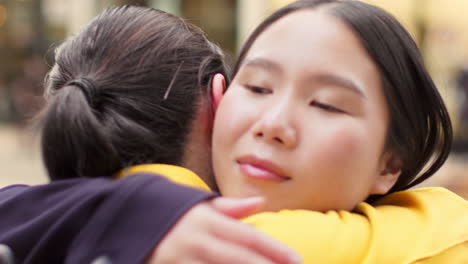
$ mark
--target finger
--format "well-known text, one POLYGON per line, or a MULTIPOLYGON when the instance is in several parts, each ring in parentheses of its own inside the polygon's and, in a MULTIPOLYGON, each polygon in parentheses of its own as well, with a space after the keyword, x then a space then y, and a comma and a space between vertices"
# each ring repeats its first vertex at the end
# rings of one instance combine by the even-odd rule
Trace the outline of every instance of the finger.
POLYGON ((14 263, 14 259, 13 254, 10 248, 7 246, 3 244, 0 244, 0 263, 8 264, 12 264, 14 263))
POLYGON ((246 217, 254 213, 259 210, 264 203, 265 199, 261 197, 239 198, 231 198, 219 197, 221 198, 216 198, 212 200, 211 204, 214 209, 223 214, 227 216, 232 217, 237 219, 246 217))
POLYGON ((198 259, 202 260, 204 264, 205 263, 218 264, 230 264, 234 263, 253 264, 274 264, 274 262, 263 256, 249 249, 229 242, 224 240, 213 237, 208 236, 204 239, 204 243, 198 243, 197 246, 198 259))
MULTIPOLYGON (((239 246, 248 248, 261 255, 269 259, 275 263, 283 263, 291 264, 302 263, 301 257, 293 250, 286 245, 272 238, 250 226, 229 218, 225 217, 222 225, 213 224, 211 227, 214 234, 220 238, 235 244, 239 246)), ((220 218, 224 216, 217 216, 220 218)), ((222 221, 221 219, 216 221, 222 221)))

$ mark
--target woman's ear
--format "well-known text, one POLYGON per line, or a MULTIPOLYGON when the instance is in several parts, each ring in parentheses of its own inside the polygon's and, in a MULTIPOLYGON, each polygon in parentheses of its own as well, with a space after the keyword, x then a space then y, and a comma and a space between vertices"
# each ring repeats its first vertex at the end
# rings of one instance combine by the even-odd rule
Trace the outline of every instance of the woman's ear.
POLYGON ((211 84, 211 103, 212 113, 216 113, 217 108, 223 96, 226 89, 226 84, 225 77, 222 73, 218 73, 213 76, 213 78, 211 84))
POLYGON ((394 186, 398 179, 401 174, 403 164, 402 163, 401 159, 396 156, 393 152, 388 152, 383 155, 381 162, 381 166, 379 166, 380 170, 379 174, 375 180, 374 184, 370 192, 371 195, 383 195, 387 194, 390 189, 394 186))

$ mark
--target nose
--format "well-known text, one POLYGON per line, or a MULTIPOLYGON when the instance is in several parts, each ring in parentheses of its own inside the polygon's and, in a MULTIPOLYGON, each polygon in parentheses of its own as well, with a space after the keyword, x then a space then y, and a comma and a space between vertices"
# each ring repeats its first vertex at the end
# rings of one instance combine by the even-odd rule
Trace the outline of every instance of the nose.
POLYGON ((266 141, 270 144, 276 144, 291 148, 295 147, 297 143, 297 131, 294 126, 294 118, 293 113, 290 108, 286 103, 281 105, 276 105, 267 109, 263 112, 258 120, 255 124, 253 128, 253 134, 255 138, 266 141))

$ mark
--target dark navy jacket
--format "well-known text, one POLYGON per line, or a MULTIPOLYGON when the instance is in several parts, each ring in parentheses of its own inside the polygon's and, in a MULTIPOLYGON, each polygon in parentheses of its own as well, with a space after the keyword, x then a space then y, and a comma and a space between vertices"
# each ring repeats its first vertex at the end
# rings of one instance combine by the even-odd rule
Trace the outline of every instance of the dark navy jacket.
POLYGON ((12 249, 17 263, 66 263, 75 264, 91 263, 94 259, 104 256, 110 259, 113 264, 141 263, 177 220, 191 207, 197 202, 214 196, 214 194, 171 183, 166 178, 140 173, 120 180, 113 180, 105 178, 63 180, 40 186, 13 185, 0 189, 0 244, 5 244, 12 249))

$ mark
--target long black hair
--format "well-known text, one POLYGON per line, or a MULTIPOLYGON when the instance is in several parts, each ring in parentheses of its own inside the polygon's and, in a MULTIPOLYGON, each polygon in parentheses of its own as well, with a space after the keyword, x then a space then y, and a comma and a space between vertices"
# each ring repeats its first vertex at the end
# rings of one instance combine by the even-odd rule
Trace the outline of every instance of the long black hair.
POLYGON ((124 6, 106 10, 92 21, 82 32, 66 41, 56 51, 55 64, 45 80, 47 104, 38 117, 42 131, 41 138, 43 160, 51 179, 82 177, 110 176, 125 167, 143 163, 165 163, 181 165, 187 136, 190 131, 201 96, 209 96, 210 80, 215 73, 227 74, 222 51, 207 39, 204 33, 198 28, 179 17, 156 9, 131 6, 124 6))
POLYGON ((287 15, 300 10, 322 8, 328 13, 346 23, 355 33, 380 71, 384 92, 388 106, 391 120, 387 135, 386 150, 392 150, 403 162, 402 173, 390 192, 407 189, 425 180, 431 176, 441 167, 448 157, 452 143, 452 125, 446 107, 433 81, 425 68, 422 58, 416 44, 409 34, 393 16, 380 8, 358 1, 316 0, 299 0, 278 10, 261 23, 250 36, 242 48, 233 72, 234 77, 238 71, 252 45, 261 33, 278 20, 287 15))

